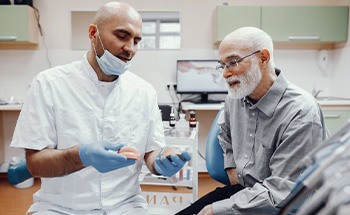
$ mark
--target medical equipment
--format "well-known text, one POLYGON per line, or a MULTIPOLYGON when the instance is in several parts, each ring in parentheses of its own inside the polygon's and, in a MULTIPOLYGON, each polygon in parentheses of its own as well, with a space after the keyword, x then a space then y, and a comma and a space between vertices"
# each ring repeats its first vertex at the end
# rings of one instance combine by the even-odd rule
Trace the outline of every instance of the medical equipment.
POLYGON ((349 155, 350 145, 350 120, 337 132, 331 137, 322 145, 310 153, 303 159, 299 163, 296 168, 291 171, 291 173, 286 176, 283 181, 288 180, 291 175, 298 171, 306 169, 298 178, 295 185, 292 189, 289 195, 279 206, 280 210, 278 214, 280 215, 283 214, 288 213, 288 211, 294 211, 304 203, 306 199, 310 197, 325 181, 322 176, 325 171, 330 168, 341 159, 345 156, 349 155))

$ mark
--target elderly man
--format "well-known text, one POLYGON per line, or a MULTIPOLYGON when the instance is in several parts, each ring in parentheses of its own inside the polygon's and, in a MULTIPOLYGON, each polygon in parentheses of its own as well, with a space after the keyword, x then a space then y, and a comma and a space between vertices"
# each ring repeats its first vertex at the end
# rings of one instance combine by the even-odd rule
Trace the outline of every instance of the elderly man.
POLYGON ((219 188, 206 195, 187 208, 177 214, 198 214, 202 215, 219 214, 273 214, 277 211, 276 207, 289 193, 300 173, 298 172, 290 177, 286 182, 282 180, 306 154, 327 138, 328 134, 320 107, 316 101, 310 94, 287 81, 282 72, 275 68, 273 57, 273 43, 269 35, 260 29, 252 27, 244 27, 234 31, 226 36, 219 46, 219 62, 218 69, 222 71, 229 88, 229 94, 226 99, 223 118, 220 123, 220 131, 219 136, 220 144, 224 152, 224 166, 230 181, 231 185, 219 188))
POLYGON ((176 173, 191 158, 187 152, 180 152, 182 156, 177 155, 175 150, 164 148, 165 142, 164 133, 154 88, 142 79, 129 71, 130 63, 137 51, 137 45, 141 39, 142 23, 140 14, 128 4, 117 2, 109 2, 101 7, 97 12, 93 22, 89 27, 89 35, 91 47, 87 54, 80 60, 67 65, 59 66, 42 72, 34 78, 28 97, 19 116, 11 146, 25 148, 28 168, 32 175, 42 179, 41 189, 34 196, 34 202, 28 212, 38 215, 59 214, 126 214, 148 214, 147 203, 140 193, 139 174, 144 160, 152 173, 170 176, 176 173), (127 150, 122 146, 128 146, 127 150))

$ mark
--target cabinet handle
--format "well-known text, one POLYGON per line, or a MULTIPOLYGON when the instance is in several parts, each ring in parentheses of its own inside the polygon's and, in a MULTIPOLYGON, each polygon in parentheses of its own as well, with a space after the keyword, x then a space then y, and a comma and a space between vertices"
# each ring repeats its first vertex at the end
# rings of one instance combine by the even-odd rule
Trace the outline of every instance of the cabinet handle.
POLYGON ((287 38, 291 41, 316 41, 320 40, 320 37, 318 36, 290 36, 287 38))
POLYGON ((0 41, 13 41, 17 40, 17 36, 0 36, 0 41))
POLYGON ((340 115, 338 114, 330 114, 328 115, 324 115, 324 118, 340 118, 340 115))

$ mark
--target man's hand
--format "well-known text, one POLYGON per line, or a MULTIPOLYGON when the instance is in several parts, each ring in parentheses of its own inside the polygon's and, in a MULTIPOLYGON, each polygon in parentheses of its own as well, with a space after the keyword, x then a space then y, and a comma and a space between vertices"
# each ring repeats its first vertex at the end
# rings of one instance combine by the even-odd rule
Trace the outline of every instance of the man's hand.
POLYGON ((187 161, 191 160, 191 156, 189 155, 187 151, 184 151, 180 154, 170 154, 166 156, 163 156, 163 149, 159 154, 155 162, 154 167, 157 172, 158 173, 165 176, 169 177, 173 175, 179 171, 184 165, 187 161))
POLYGON ((212 205, 210 204, 211 205, 207 205, 197 214, 200 215, 214 215, 212 205))
POLYGON ((97 170, 102 173, 104 173, 121 168, 131 165, 135 163, 135 159, 127 159, 124 155, 118 154, 118 150, 124 145, 118 145, 105 141, 101 141, 88 144, 84 144, 79 147, 79 155, 82 162, 85 166, 93 166, 97 170))
POLYGON ((235 185, 238 184, 239 181, 238 178, 236 170, 236 168, 230 168, 226 169, 227 174, 229 178, 230 183, 231 185, 235 185))

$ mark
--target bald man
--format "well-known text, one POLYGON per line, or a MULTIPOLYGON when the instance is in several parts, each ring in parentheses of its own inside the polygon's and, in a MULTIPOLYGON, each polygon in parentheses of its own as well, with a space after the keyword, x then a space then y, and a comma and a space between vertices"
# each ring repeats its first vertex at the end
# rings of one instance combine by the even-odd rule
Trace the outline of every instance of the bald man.
POLYGON ((186 215, 191 214, 207 215, 218 214, 264 214, 268 215, 275 214, 278 210, 277 205, 287 197, 297 178, 302 172, 297 172, 289 177, 289 180, 283 180, 302 158, 310 151, 325 140, 328 134, 321 109, 317 102, 310 94, 289 82, 280 70, 275 68, 273 57, 273 42, 267 33, 257 28, 251 27, 242 27, 225 36, 219 47, 219 64, 217 69, 222 72, 229 89, 229 93, 226 99, 223 117, 219 123, 220 127, 219 138, 220 144, 224 152, 224 167, 227 173, 231 185, 219 188, 209 193, 187 208, 178 213, 186 215))
POLYGON ((27 214, 43 215, 52 214, 130 214, 134 215, 148 214, 146 200, 140 195, 139 175, 144 161, 151 172, 159 175, 170 176, 176 173, 191 158, 187 152, 182 152, 181 160, 174 150, 165 147, 164 133, 155 90, 150 84, 129 71, 131 61, 137 51, 142 31, 142 20, 140 14, 128 4, 117 2, 110 2, 99 8, 89 29, 90 49, 81 60, 46 70, 38 74, 34 79, 16 126, 11 146, 25 149, 28 168, 32 175, 41 179, 41 189, 34 194, 34 201, 27 214), (167 154, 171 156, 170 160, 163 156, 165 149, 167 154), (128 154, 119 153, 121 149, 128 154))

